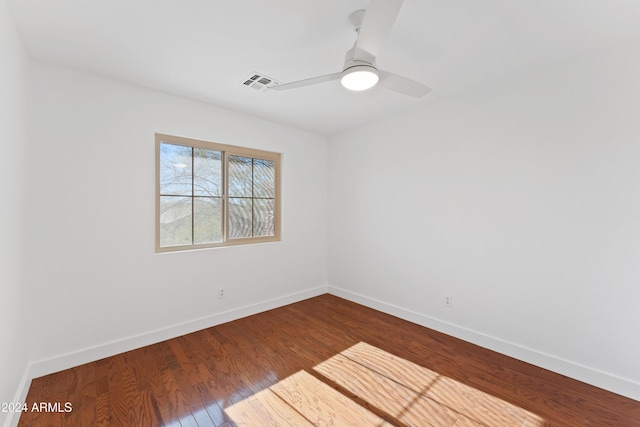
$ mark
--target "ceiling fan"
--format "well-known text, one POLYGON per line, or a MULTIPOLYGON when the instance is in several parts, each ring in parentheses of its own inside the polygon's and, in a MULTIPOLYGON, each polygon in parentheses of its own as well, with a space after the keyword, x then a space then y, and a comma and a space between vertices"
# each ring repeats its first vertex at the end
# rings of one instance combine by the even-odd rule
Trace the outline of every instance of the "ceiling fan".
POLYGON ((396 19, 404 0, 370 0, 368 9, 355 11, 349 16, 349 20, 353 24, 358 35, 355 44, 345 55, 345 61, 341 72, 306 79, 272 86, 269 89, 278 91, 293 89, 339 79, 345 88, 355 91, 362 91, 377 85, 389 90, 415 97, 425 96, 432 89, 420 83, 399 75, 378 69, 376 65, 376 58, 388 36, 396 19))

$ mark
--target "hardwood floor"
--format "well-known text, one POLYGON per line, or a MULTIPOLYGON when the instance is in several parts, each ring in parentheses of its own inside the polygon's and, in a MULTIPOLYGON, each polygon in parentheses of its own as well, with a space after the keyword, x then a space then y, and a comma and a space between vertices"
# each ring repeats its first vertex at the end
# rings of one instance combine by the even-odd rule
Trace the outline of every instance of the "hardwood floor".
POLYGON ((54 412, 27 411, 22 414, 19 426, 215 426, 219 427, 275 425, 292 426, 492 426, 640 426, 640 403, 536 367, 330 295, 324 295, 36 379, 32 383, 27 400, 30 410, 34 403, 59 403, 54 412), (64 413, 66 401, 73 409, 64 413))

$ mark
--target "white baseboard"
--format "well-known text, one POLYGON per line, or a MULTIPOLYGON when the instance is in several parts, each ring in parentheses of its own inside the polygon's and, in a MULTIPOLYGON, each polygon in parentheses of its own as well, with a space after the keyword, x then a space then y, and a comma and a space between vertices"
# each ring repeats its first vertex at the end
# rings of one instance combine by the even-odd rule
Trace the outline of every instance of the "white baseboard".
POLYGON ((400 318, 500 353, 534 365, 589 384, 635 400, 640 401, 640 384, 636 382, 586 366, 513 343, 441 320, 357 293, 329 285, 328 292, 331 294, 400 318))
MULTIPOLYGON (((22 377, 20 381, 18 389, 12 402, 26 402, 26 398, 30 387, 33 376, 31 374, 31 364, 28 364, 22 377)), ((16 427, 18 424, 20 416, 23 412, 9 412, 4 424, 4 427, 16 427)))
POLYGON ((178 324, 95 346, 71 352, 47 359, 31 363, 29 380, 83 364, 156 343, 224 323, 282 306, 323 294, 328 292, 326 285, 286 295, 207 316, 178 324))

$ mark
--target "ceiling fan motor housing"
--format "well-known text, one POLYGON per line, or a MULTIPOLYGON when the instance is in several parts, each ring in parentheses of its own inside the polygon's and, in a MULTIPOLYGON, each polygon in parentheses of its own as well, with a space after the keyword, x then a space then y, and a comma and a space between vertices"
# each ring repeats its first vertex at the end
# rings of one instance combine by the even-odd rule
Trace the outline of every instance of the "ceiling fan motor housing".
POLYGON ((355 45, 345 53, 345 61, 343 67, 343 71, 351 67, 361 65, 368 65, 374 68, 377 68, 376 64, 376 60, 374 56, 363 50, 357 48, 355 45))

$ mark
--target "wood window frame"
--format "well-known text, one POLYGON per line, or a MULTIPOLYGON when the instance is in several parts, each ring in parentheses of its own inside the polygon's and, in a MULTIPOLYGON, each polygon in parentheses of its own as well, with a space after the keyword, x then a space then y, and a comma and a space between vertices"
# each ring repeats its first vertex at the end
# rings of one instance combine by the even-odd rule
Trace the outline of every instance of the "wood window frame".
POLYGON ((188 138, 156 133, 155 140, 155 252, 159 253, 222 247, 271 242, 281 241, 281 184, 280 180, 281 170, 281 154, 279 153, 188 138), (160 180, 160 149, 161 143, 165 143, 222 152, 222 185, 223 189, 222 202, 223 221, 222 242, 173 246, 160 246, 160 199, 161 195, 160 180), (274 235, 240 238, 229 238, 228 172, 228 156, 240 156, 273 161, 275 166, 274 229, 274 235))

